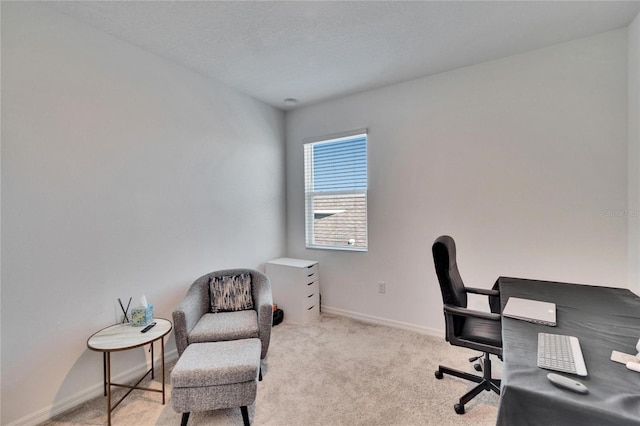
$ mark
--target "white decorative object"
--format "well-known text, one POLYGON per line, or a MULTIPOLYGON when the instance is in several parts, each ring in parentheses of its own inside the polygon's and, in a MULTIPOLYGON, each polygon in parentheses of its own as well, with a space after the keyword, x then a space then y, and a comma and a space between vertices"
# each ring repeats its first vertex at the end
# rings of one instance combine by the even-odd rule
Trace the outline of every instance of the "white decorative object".
POLYGON ((139 327, 149 325, 153 320, 153 305, 146 304, 147 306, 133 308, 131 312, 131 319, 130 324, 135 327, 139 327))

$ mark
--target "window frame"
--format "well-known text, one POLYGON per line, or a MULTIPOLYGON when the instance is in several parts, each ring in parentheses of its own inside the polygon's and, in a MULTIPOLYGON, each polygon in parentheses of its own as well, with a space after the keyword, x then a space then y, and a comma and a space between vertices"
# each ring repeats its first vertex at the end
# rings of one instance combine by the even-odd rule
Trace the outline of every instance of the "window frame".
POLYGON ((369 156, 369 137, 368 130, 365 128, 346 132, 305 139, 303 142, 303 177, 304 181, 305 213, 304 217, 305 227, 305 249, 313 249, 356 252, 368 252, 369 245, 368 224, 368 202, 369 174, 368 160, 369 156), (311 154, 311 164, 308 163, 308 148, 318 144, 325 143, 337 142, 343 139, 355 139, 359 137, 364 137, 365 141, 365 152, 366 184, 364 189, 337 190, 335 191, 309 191, 309 185, 313 185, 313 177, 308 177, 309 169, 313 175, 313 154, 311 154), (364 231, 366 246, 333 245, 321 244, 315 243, 315 218, 314 201, 319 195, 326 196, 344 196, 355 195, 364 197, 364 231))

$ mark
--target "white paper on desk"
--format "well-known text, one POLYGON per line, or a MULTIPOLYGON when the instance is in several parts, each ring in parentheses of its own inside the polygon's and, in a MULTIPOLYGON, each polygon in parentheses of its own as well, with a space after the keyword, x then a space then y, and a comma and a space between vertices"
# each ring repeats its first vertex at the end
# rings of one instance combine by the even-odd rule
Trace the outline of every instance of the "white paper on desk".
POLYGON ((611 356, 611 360, 617 362, 627 365, 627 362, 638 362, 638 358, 636 356, 629 354, 624 353, 617 351, 613 350, 611 356))

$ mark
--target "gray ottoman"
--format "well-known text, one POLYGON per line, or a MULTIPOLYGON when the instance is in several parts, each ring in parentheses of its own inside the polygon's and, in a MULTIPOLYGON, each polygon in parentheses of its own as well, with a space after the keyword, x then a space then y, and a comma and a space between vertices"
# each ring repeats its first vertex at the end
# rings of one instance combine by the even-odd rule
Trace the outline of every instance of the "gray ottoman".
POLYGON ((205 411, 225 408, 240 407, 245 425, 250 425, 247 406, 252 404, 255 400, 257 388, 257 381, 260 370, 261 343, 258 338, 240 340, 190 344, 182 354, 171 372, 171 398, 173 407, 176 412, 183 413, 182 420, 182 426, 187 424, 190 412, 205 411))

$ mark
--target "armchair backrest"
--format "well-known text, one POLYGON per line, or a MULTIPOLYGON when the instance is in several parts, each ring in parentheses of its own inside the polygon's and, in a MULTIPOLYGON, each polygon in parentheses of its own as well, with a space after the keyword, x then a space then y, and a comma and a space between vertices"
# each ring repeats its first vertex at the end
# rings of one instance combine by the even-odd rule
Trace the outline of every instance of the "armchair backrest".
MULTIPOLYGON (((434 262, 444 304, 451 305, 463 308, 467 308, 467 296, 464 284, 458 270, 456 259, 456 250, 455 243, 452 237, 445 235, 436 239, 432 247, 434 262)), ((447 331, 446 338, 450 341, 460 334, 466 318, 459 316, 447 316, 445 313, 445 319, 447 331)))
POLYGON ((211 303, 209 285, 212 278, 216 277, 240 275, 246 273, 251 274, 251 292, 253 300, 253 309, 257 312, 258 334, 262 344, 261 358, 265 357, 269 346, 273 315, 273 303, 270 280, 266 275, 259 271, 250 269, 227 269, 213 272, 200 277, 191 284, 184 298, 173 313, 175 338, 178 351, 180 356, 189 343, 188 336, 203 315, 211 312, 211 303))
POLYGON ((452 237, 445 235, 436 239, 432 247, 432 250, 436 272, 442 293, 443 303, 465 308, 467 307, 467 296, 464 284, 458 270, 456 259, 456 248, 455 243, 452 237))
POLYGON ((254 310, 258 310, 256 303, 259 299, 259 293, 263 285, 270 285, 270 283, 264 274, 256 270, 248 269, 227 269, 213 272, 206 275, 207 279, 206 291, 209 292, 209 283, 212 278, 219 278, 225 276, 235 276, 247 273, 251 275, 251 290, 254 303, 254 310))

